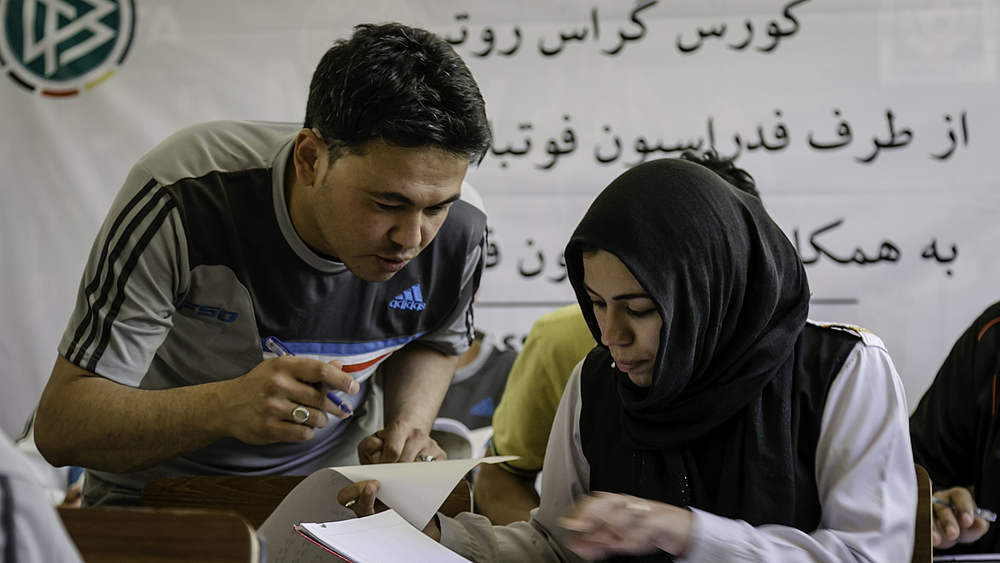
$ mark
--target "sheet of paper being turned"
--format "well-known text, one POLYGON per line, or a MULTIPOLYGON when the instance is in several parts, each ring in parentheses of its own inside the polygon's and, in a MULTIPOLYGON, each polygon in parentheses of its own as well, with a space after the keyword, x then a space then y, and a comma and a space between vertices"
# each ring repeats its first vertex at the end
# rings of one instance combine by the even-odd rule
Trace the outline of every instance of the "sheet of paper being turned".
POLYGON ((419 530, 423 528, 464 475, 479 463, 496 463, 517 459, 517 456, 492 456, 478 459, 465 459, 424 462, 378 464, 323 468, 308 476, 287 495, 257 531, 267 542, 267 560, 300 563, 329 560, 330 556, 295 533, 294 526, 304 522, 328 522, 354 518, 354 512, 337 503, 337 495, 340 490, 354 482, 375 478, 380 482, 379 499, 419 530))

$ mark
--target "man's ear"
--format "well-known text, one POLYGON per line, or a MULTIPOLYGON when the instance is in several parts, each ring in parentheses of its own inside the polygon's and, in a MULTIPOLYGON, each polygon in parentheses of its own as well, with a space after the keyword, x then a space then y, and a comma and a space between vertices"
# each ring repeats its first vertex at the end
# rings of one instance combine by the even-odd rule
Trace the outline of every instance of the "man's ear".
POLYGON ((319 182, 322 165, 326 158, 327 152, 324 142, 310 128, 303 128, 297 134, 293 151, 293 160, 297 180, 304 186, 310 186, 319 182))

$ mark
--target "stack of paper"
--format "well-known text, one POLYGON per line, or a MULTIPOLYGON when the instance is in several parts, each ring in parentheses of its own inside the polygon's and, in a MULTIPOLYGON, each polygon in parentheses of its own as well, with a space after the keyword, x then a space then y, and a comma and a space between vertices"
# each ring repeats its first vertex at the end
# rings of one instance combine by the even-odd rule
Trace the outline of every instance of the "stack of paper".
POLYGON ((464 562, 468 560, 451 551, 415 528, 393 510, 388 510, 364 518, 324 523, 304 523, 296 526, 296 530, 308 539, 346 560, 358 563, 381 563, 389 561, 407 561, 464 562))

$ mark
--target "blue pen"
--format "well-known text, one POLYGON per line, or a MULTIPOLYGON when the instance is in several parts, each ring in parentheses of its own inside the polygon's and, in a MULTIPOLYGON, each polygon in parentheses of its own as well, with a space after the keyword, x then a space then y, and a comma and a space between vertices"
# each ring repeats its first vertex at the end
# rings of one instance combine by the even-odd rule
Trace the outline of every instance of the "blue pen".
MULTIPOLYGON (((277 356, 295 356, 280 340, 272 336, 268 336, 262 342, 263 346, 268 350, 277 356)), ((327 392, 327 397, 343 411, 348 414, 353 414, 352 410, 348 404, 337 395, 334 391, 327 392)))

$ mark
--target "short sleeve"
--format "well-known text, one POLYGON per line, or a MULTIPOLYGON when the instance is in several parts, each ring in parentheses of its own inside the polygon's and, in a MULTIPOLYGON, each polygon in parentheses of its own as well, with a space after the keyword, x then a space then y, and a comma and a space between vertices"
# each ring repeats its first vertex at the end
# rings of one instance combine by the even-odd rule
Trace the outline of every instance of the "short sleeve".
POLYGON ((475 337, 475 329, 473 319, 473 300, 479 285, 484 267, 486 238, 484 233, 479 242, 466 256, 462 275, 460 295, 456 301, 456 305, 440 329, 419 338, 418 342, 431 347, 447 355, 459 355, 467 351, 475 337))
POLYGON ((122 384, 139 386, 156 351, 165 339, 171 327, 176 302, 186 289, 189 273, 186 242, 180 217, 173 197, 141 167, 135 167, 115 200, 92 246, 79 287, 74 309, 58 348, 60 355, 77 366, 122 384))

